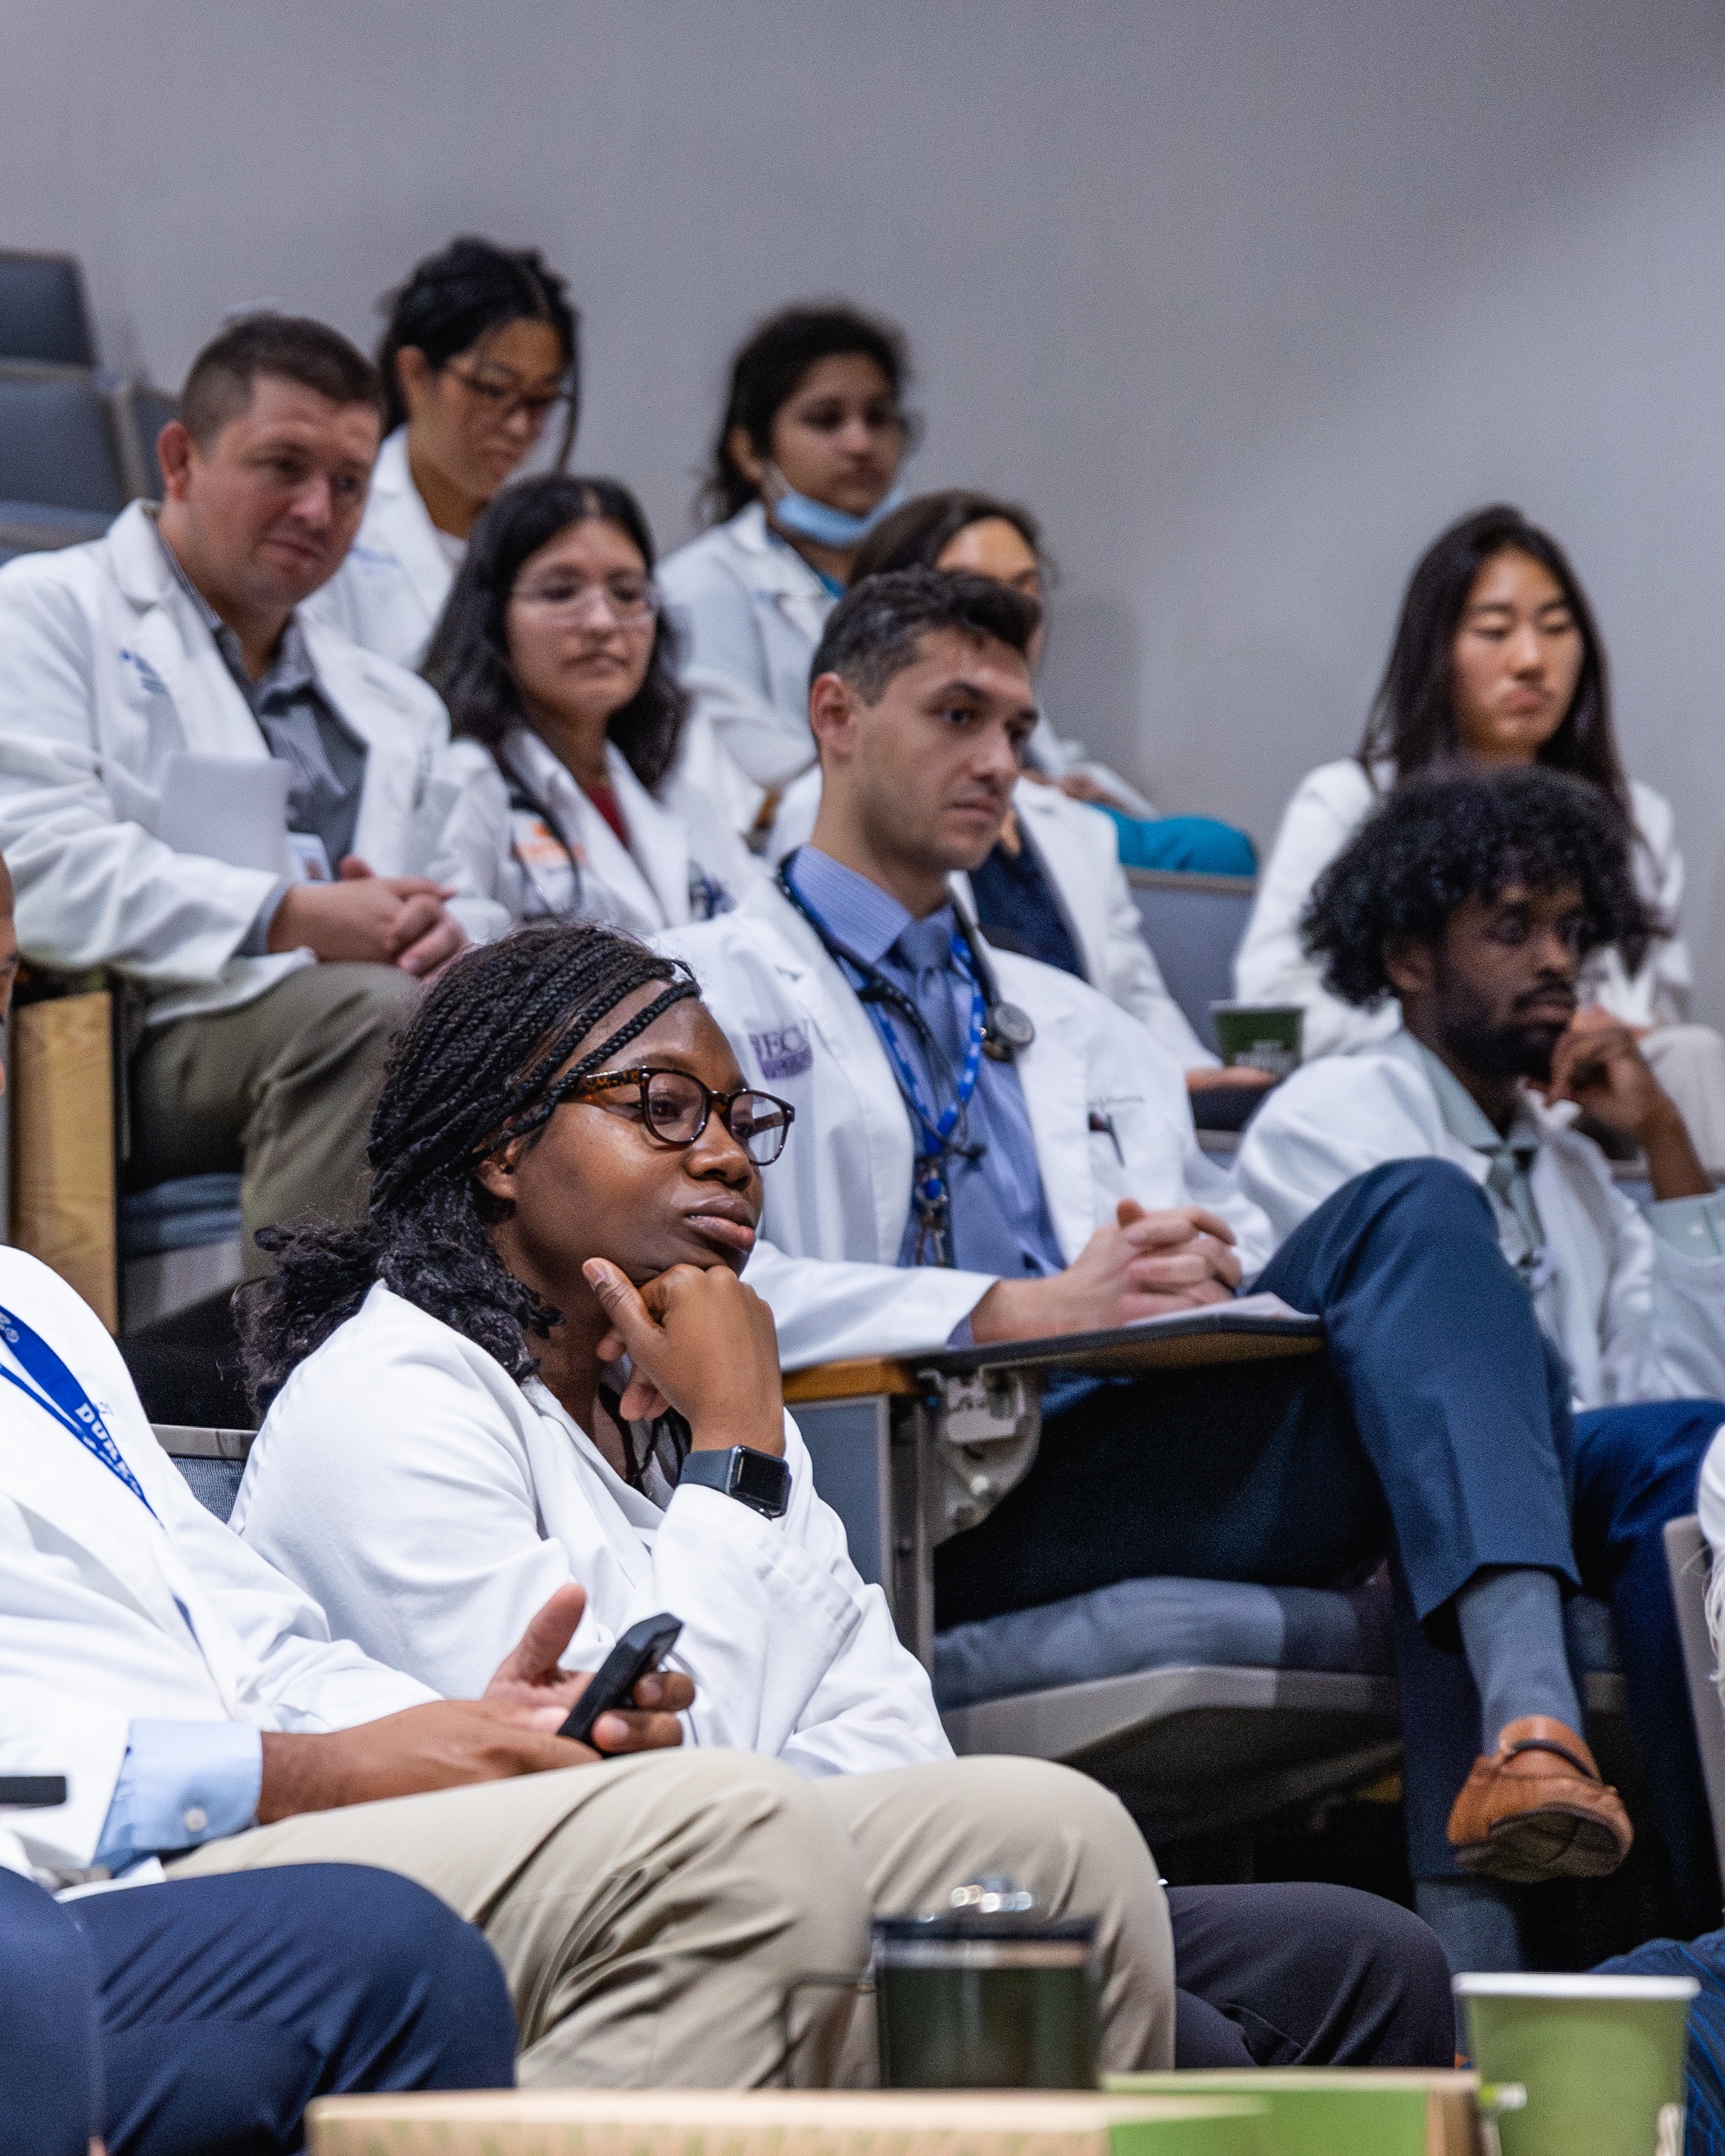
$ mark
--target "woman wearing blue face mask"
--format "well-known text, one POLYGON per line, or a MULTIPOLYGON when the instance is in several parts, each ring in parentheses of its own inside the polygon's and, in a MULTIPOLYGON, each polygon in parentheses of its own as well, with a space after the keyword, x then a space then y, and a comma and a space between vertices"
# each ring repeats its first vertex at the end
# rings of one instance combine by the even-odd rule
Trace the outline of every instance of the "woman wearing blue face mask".
POLYGON ((765 835, 783 787, 814 759, 806 716, 809 665, 827 615, 845 588, 855 550, 898 498, 897 477, 910 432, 899 401, 910 372, 903 336, 896 329, 845 306, 794 306, 762 322, 737 355, 704 499, 713 527, 663 562, 658 580, 684 640, 683 680, 693 701, 677 782, 718 796, 736 829, 765 835))

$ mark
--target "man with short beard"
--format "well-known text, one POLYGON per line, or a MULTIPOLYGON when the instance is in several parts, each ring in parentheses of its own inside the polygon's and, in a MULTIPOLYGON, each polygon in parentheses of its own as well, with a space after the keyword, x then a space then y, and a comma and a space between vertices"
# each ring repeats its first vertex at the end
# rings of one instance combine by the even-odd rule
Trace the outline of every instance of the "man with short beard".
MULTIPOLYGON (((1403 1029, 1378 1048, 1309 1064, 1276 1091, 1248 1129, 1238 1159, 1239 1183, 1286 1238, 1349 1179, 1389 1162, 1431 1157, 1457 1164, 1489 1199, 1503 1259, 1526 1282, 1553 1363, 1577 1412, 1567 1434, 1575 1549, 1585 1587, 1611 1599, 1630 1669, 1630 1710, 1650 1763, 1663 1840, 1696 1927, 1712 1922, 1719 1897, 1661 1539, 1664 1522, 1693 1510, 1699 1463, 1725 1412, 1725 1204, 1701 1166, 1678 1109, 1656 1081, 1630 1029, 1582 1004, 1589 954, 1645 937, 1652 927, 1635 896, 1625 832, 1598 791, 1541 769, 1436 778, 1393 796, 1318 883, 1302 928, 1331 991, 1360 1006, 1399 998, 1403 1029), (1599 1149, 1571 1126, 1577 1110, 1641 1150, 1654 1202, 1644 1214, 1618 1190, 1599 1149)), ((1401 1671, 1404 1716, 1454 1726, 1456 1755, 1471 1749, 1478 1713, 1461 1659, 1420 1640, 1428 1667, 1401 1671)), ((1410 1822, 1416 1871, 1440 1883, 1453 1869, 1440 1835, 1422 1833, 1410 1822)), ((1465 1897, 1489 1925, 1486 1881, 1422 1887, 1423 1912, 1465 1897)))

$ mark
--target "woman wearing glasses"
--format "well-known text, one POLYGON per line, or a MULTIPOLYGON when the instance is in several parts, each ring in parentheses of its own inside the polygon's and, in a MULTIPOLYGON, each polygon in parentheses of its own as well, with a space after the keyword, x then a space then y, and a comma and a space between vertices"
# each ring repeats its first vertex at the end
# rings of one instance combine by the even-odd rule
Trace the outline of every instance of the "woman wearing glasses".
MULTIPOLYGON (((233 1516, 238 1530, 320 1600, 333 1630, 449 1695, 472 1692, 554 1589, 578 1583, 588 1599, 567 1659, 593 1668, 624 1629, 662 1610, 683 1620, 672 1659, 696 1681, 691 1741, 777 1757, 812 1784, 829 1892, 881 1913, 927 1908, 986 1872, 1005 1872, 1051 1914, 1099 1917, 1101 2064, 1108 2068, 1284 2062, 1432 2065, 1453 2055, 1448 1970, 1435 1940, 1407 1914, 1350 1890, 1310 1886, 1163 1889, 1128 1813, 1094 1781, 1027 1758, 952 1758, 923 1668, 897 1640, 881 1589, 860 1580, 783 1399, 772 1316, 740 1278, 792 1111, 772 1096, 746 1091, 724 1035, 676 963, 603 928, 536 927, 457 959, 429 989, 397 1052, 371 1128, 374 1180, 364 1227, 274 1232, 277 1270, 244 1313, 249 1370, 264 1419, 233 1516)), ((852 2082, 869 2072, 862 2017, 836 2060, 798 2050, 794 2076, 852 2082)), ((674 1981, 643 1955, 632 1982, 674 1981)))
POLYGON ((674 674, 672 636, 654 582, 652 537, 634 496, 610 480, 547 475, 516 483, 480 518, 425 660, 424 673, 448 705, 454 737, 443 773, 457 790, 430 872, 465 893, 500 901, 514 922, 580 916, 644 935, 722 910, 756 870, 741 841, 691 789, 675 793, 670 778, 684 725, 685 697, 674 674))
POLYGON ((818 1775, 947 1756, 925 1673, 897 1642, 883 1597, 850 1565, 842 1524, 814 1493, 807 1452, 783 1409, 772 1316, 739 1278, 793 1111, 770 1095, 747 1091, 723 1036, 680 967, 609 931, 578 924, 531 927, 461 959, 432 986, 399 1048, 371 1127, 373 1190, 364 1228, 275 1232, 279 1268, 244 1318, 254 1385, 267 1413, 233 1517, 234 1527, 321 1598, 336 1635, 390 1645, 413 1675, 455 1697, 501 1637, 571 1578, 590 1597, 570 1656, 591 1668, 629 1625, 664 1609, 684 1620, 675 1660, 696 1680, 691 1729, 700 1743, 783 1754, 818 1775), (743 1448, 749 1500, 726 1494, 722 1468, 743 1448))
POLYGON ((555 436, 557 466, 566 462, 574 439, 578 390, 578 320, 562 282, 532 249, 506 250, 481 239, 463 238, 418 264, 402 287, 384 300, 388 322, 377 356, 387 400, 387 433, 373 473, 364 522, 344 565, 307 608, 362 644, 412 669, 418 666, 478 516, 547 433, 555 436))

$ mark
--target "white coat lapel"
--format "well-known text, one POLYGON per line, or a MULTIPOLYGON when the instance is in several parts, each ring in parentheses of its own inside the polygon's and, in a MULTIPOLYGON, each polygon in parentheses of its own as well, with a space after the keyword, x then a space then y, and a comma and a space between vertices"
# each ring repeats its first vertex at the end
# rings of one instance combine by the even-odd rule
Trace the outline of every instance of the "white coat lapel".
POLYGON ((33 1412, 13 1395, 6 1412, 6 1440, 0 1444, 0 1489, 59 1543, 70 1562, 105 1573, 126 1599, 172 1636, 184 1640, 187 1631, 163 1559, 168 1555, 166 1532, 126 1486, 68 1433, 57 1430, 45 1414, 33 1412))
POLYGON ((1078 949, 1086 980, 1093 986, 1107 983, 1109 971, 1107 954, 1101 931, 1106 920, 1107 902, 1096 873, 1096 865, 1076 841, 1076 821, 1063 812, 1064 796, 1055 788, 1021 779, 1014 790, 1014 807, 1032 843, 1041 855, 1056 906, 1078 949))
POLYGON ((1084 1041, 1070 1024, 1060 1023, 1053 1012, 1040 1009, 1034 975, 1029 967, 1004 967, 998 954, 994 964, 1012 975, 1009 993, 1024 1007, 1036 1025, 1036 1038, 1015 1060, 1035 1142, 1044 1191, 1060 1246, 1069 1264, 1076 1259, 1097 1224, 1091 1147, 1096 1142, 1088 1129, 1090 1083, 1084 1041))
POLYGON ((175 711, 187 752, 215 756, 264 758, 268 746, 198 606, 173 573, 151 520, 141 504, 135 504, 112 527, 107 542, 116 583, 138 614, 128 657, 124 658, 146 683, 152 675, 175 711))
POLYGON ((434 743, 419 716, 403 698, 388 662, 378 660, 316 620, 302 614, 300 618, 317 682, 346 725, 365 743, 367 751, 353 850, 381 875, 397 874, 411 853, 408 838, 429 773, 434 743))
MULTIPOLYGON (((841 1083, 850 1091, 850 1110, 865 1133, 878 1262, 896 1265, 910 1211, 914 1155, 906 1110, 884 1050, 866 1013, 813 929, 773 884, 763 879, 746 896, 741 909, 771 923, 781 947, 777 966, 786 993, 798 1003, 809 1027, 819 1034, 830 1058, 828 1086, 841 1083)), ((830 1100, 823 1105, 822 1122, 831 1126, 846 1111, 830 1100)))
MULTIPOLYGON (((607 762, 613 787, 631 838, 630 862, 656 903, 655 927, 680 926, 690 920, 688 835, 682 819, 656 800, 638 778, 619 748, 608 743, 607 762)), ((606 826, 607 837, 615 838, 606 826)))
POLYGON ((412 480, 406 449, 405 428, 393 432, 382 446, 372 481, 372 530, 362 535, 369 543, 392 552, 424 613, 427 633, 436 624, 453 582, 450 565, 424 503, 412 480))

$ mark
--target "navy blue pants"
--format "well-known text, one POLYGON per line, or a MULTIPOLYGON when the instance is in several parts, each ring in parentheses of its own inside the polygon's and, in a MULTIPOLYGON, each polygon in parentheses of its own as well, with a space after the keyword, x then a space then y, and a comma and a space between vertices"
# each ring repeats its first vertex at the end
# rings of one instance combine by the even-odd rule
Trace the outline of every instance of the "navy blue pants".
POLYGON ((322 1865, 257 1871, 121 1890, 62 1905, 18 1875, 0 1870, 0 2144, 35 2156, 84 2156, 91 2135, 103 2134, 110 2156, 264 2156, 300 2148, 302 2112, 313 2097, 343 2092, 511 2086, 516 2026, 502 1973, 481 1936, 418 1885, 393 1874, 357 1866, 322 1865))
MULTIPOLYGON (((1664 1523, 1693 1511, 1702 1458, 1725 1419, 1725 1403, 1693 1399, 1587 1410, 1563 1427, 1577 1567, 1584 1590, 1610 1605, 1625 1668, 1629 1720, 1648 1771, 1649 1797, 1674 1897, 1686 1931, 1710 1930, 1718 1923, 1720 1883, 1662 1541, 1664 1523)), ((1416 1623, 1404 1590, 1397 1594, 1396 1650, 1408 1757, 1405 1785, 1410 1863, 1415 1877, 1439 1877, 1455 1872, 1445 1830, 1448 1810, 1480 1743, 1480 1707, 1471 1674, 1461 1653, 1434 1641, 1430 1628, 1416 1623)))
POLYGON ((1405 1618, 1403 1662, 1414 1870, 1424 1877, 1451 1871, 1443 1820, 1480 1743, 1478 1707, 1456 1639, 1452 1598, 1482 1566, 1538 1567, 1610 1597, 1616 1609, 1640 1728, 1660 1779, 1687 1790, 1683 1846, 1711 1870, 1700 1779, 1658 1536, 1664 1519, 1690 1511, 1709 1409, 1605 1410, 1571 1422, 1562 1363, 1541 1335, 1525 1286, 1501 1255, 1487 1198, 1453 1164, 1426 1159, 1382 1165, 1333 1194, 1285 1243, 1255 1285, 1326 1320, 1326 1357, 1224 1366, 1091 1387, 1049 1415, 1032 1471, 983 1524, 937 1552, 937 1622, 941 1628, 1081 1594, 1126 1578, 1166 1575, 1318 1588, 1351 1581, 1393 1553, 1405 1618))
POLYGON ((1687 1943, 1666 1939, 1649 1942, 1628 1954, 1599 1964, 1599 1973, 1693 1978, 1701 1987, 1689 2010, 1686 2083, 1686 2156, 1725 2156, 1725 1932, 1716 1928, 1687 1943))

